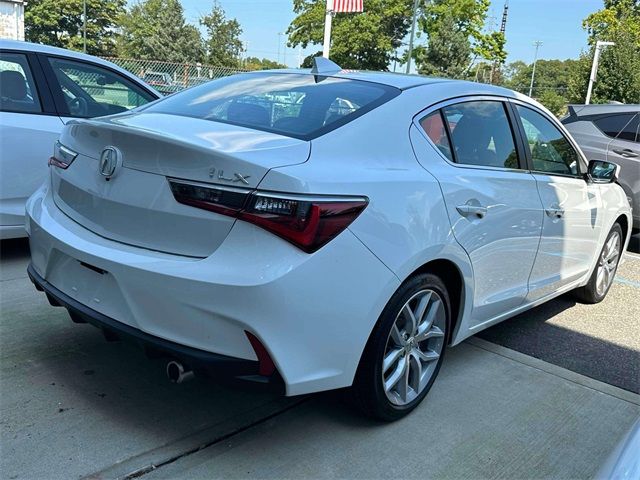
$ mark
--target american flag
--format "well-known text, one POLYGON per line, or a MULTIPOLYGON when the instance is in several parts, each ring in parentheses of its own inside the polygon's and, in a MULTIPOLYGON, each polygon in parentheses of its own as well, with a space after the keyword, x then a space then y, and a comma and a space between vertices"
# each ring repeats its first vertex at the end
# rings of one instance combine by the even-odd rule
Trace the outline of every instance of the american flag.
POLYGON ((333 0, 333 11, 337 13, 342 13, 363 12, 363 0, 333 0))

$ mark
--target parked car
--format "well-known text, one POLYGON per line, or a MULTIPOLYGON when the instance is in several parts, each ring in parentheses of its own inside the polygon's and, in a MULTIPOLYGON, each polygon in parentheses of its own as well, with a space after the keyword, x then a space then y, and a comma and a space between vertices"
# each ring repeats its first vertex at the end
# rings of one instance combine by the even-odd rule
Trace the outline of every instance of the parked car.
POLYGON ((148 72, 144 72, 141 76, 142 79, 150 85, 151 85, 163 94, 170 94, 179 91, 185 87, 176 84, 170 74, 165 72, 158 72, 150 71, 148 72))
POLYGON ((633 230, 640 230, 640 105, 612 104, 598 104, 594 105, 569 105, 569 114, 561 120, 589 159, 610 161, 619 164, 621 168, 619 182, 629 198, 633 209, 633 230))
POLYGON ((32 258, 28 273, 38 289, 44 290, 52 304, 67 307, 74 321, 96 324, 111 338, 134 338, 151 352, 168 357, 167 374, 175 382, 202 370, 282 386, 288 396, 350 386, 363 412, 393 421, 415 408, 429 391, 441 366, 445 349, 485 328, 571 290, 584 302, 601 302, 612 284, 622 249, 629 240, 631 213, 624 191, 616 183, 617 165, 602 161, 588 162, 562 125, 541 105, 522 95, 495 86, 414 76, 343 71, 328 60, 318 59, 314 69, 253 72, 227 77, 181 92, 130 113, 68 124, 51 162, 51 178, 28 201, 28 224, 32 258), (300 108, 277 118, 265 105, 288 93, 304 95, 300 108), (342 100, 355 109, 335 109, 342 100))
POLYGON ((135 76, 109 62, 90 56, 67 50, 24 42, 0 40, 0 239, 23 237, 27 234, 24 229, 24 209, 27 198, 41 185, 48 173, 46 159, 52 155, 54 143, 66 123, 71 119, 100 116, 119 113, 144 104, 160 97, 158 93, 135 76))

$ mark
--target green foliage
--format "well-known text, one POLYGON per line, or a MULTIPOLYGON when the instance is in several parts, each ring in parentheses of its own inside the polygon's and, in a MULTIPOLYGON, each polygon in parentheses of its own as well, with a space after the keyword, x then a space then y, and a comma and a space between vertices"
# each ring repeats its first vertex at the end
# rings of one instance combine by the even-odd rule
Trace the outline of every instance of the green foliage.
MULTIPOLYGON (((83 0, 29 0, 25 5, 25 36, 28 41, 81 51, 83 50, 83 0)), ((87 0, 87 53, 95 55, 113 55, 115 51, 116 26, 119 18, 125 11, 126 0, 87 0)))
POLYGON ((261 59, 255 57, 248 57, 244 62, 244 67, 248 70, 259 70, 274 69, 278 69, 289 68, 285 65, 265 58, 261 59))
POLYGON ((555 115, 559 117, 563 116, 567 110, 567 101, 566 97, 553 90, 544 90, 541 95, 536 98, 541 103, 555 115))
POLYGON ((419 74, 459 78, 465 77, 469 68, 472 49, 467 33, 455 27, 453 16, 447 16, 439 22, 438 27, 433 29, 429 35, 429 41, 428 46, 420 46, 416 47, 414 56, 419 74))
POLYGON ((482 33, 491 0, 434 0, 422 5, 422 14, 419 21, 420 32, 428 38, 426 44, 415 49, 415 58, 419 73, 457 78, 468 77, 473 57, 493 62, 503 63, 506 58, 505 37, 501 32, 482 33))
POLYGON ((206 59, 207 63, 215 65, 236 66, 240 65, 240 58, 243 51, 243 45, 240 37, 242 33, 242 29, 239 23, 236 19, 227 19, 224 11, 216 2, 213 6, 212 11, 207 15, 201 18, 200 24, 206 28, 208 38, 205 43, 206 55, 206 59))
POLYGON ((589 34, 589 42, 592 47, 590 51, 582 54, 573 69, 569 84, 569 97, 571 102, 580 103, 585 101, 595 44, 599 40, 616 42, 615 46, 606 47, 601 54, 597 75, 592 94, 592 103, 603 103, 611 101, 619 101, 625 103, 640 103, 640 0, 605 0, 605 8, 588 16, 583 23, 589 34))
MULTIPOLYGON (((363 13, 339 13, 334 17, 332 27, 332 41, 330 58, 344 68, 354 69, 387 70, 395 55, 395 50, 399 48, 410 27, 413 0, 366 0, 363 13)), ((322 0, 294 0, 294 11, 297 15, 291 23, 287 31, 290 47, 301 46, 305 49, 309 44, 322 45, 323 39, 326 1, 322 0)))
POLYGON ((194 26, 186 23, 184 16, 184 12, 179 0, 145 0, 132 6, 128 15, 122 17, 122 34, 119 38, 119 54, 126 57, 140 59, 159 59, 170 62, 196 62, 204 60, 204 51, 203 42, 198 29, 194 26))

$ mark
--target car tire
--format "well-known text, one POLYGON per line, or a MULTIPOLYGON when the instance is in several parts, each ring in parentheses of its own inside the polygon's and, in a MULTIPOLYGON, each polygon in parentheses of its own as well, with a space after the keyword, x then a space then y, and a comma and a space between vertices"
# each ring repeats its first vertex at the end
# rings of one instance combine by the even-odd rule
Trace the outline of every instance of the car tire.
POLYGON ((361 359, 351 391, 354 401, 364 414, 385 421, 394 421, 408 414, 424 399, 436 378, 443 360, 450 332, 451 318, 450 299, 444 282, 435 274, 425 273, 410 278, 398 289, 387 304, 371 334, 361 359))
POLYGON ((624 238, 621 226, 616 222, 610 231, 598 256, 598 260, 587 284, 573 291, 573 296, 582 303, 593 304, 601 302, 606 296, 613 282, 622 253, 622 249, 624 244, 624 238))

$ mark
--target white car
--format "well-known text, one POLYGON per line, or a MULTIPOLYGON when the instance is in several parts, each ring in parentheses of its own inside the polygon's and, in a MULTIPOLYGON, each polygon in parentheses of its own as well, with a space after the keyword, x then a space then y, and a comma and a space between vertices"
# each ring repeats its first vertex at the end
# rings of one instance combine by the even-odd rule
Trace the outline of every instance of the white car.
POLYGON ((453 345, 489 326, 572 290, 585 302, 599 302, 607 294, 629 234, 630 206, 616 180, 615 164, 587 161, 561 124, 542 106, 522 95, 494 86, 413 76, 342 71, 329 61, 318 60, 315 69, 256 72, 232 76, 181 92, 131 113, 67 124, 51 161, 51 180, 31 197, 27 207, 32 261, 28 271, 37 288, 45 291, 52 304, 67 307, 74 321, 98 324, 110 338, 132 338, 168 358, 167 373, 174 382, 204 370, 283 386, 287 396, 351 386, 364 412, 389 421, 407 414, 423 399, 436 378, 447 345, 453 345), (271 103, 292 93, 305 95, 299 104, 281 109, 271 103), (337 116, 335 106, 346 102, 356 107, 337 116))
POLYGON ((65 124, 71 119, 100 116, 121 112, 159 98, 160 94, 133 75, 111 63, 95 57, 67 50, 24 42, 0 40, 0 239, 14 238, 26 236, 24 228, 25 201, 44 181, 48 172, 46 159, 51 156, 53 142, 57 139, 65 124))

